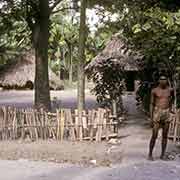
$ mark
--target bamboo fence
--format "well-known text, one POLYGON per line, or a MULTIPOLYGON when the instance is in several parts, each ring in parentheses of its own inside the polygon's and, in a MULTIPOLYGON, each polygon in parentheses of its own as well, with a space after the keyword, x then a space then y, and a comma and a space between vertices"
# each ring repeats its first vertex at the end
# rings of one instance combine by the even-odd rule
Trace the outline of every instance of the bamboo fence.
POLYGON ((62 141, 65 140, 78 141, 86 140, 95 141, 99 142, 104 139, 107 140, 112 137, 117 137, 117 132, 114 132, 118 125, 110 115, 109 112, 104 109, 90 110, 82 112, 82 122, 79 122, 78 115, 78 110, 72 111, 69 109, 57 109, 55 113, 46 112, 42 110, 38 111, 34 109, 18 109, 10 107, 2 107, 0 110, 0 140, 7 140, 24 139, 28 137, 33 141, 40 139, 46 140, 49 139, 53 139, 62 141))
POLYGON ((176 143, 180 143, 180 110, 177 110, 175 116, 174 116, 170 125, 169 132, 169 138, 173 139, 173 142, 176 143))

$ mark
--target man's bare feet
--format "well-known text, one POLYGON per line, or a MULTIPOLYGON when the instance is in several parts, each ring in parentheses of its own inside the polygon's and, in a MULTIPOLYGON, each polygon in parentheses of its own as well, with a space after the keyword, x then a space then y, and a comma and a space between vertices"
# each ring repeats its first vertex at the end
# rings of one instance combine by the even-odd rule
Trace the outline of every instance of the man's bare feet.
POLYGON ((153 161, 154 161, 154 160, 153 156, 148 156, 148 160, 153 161))

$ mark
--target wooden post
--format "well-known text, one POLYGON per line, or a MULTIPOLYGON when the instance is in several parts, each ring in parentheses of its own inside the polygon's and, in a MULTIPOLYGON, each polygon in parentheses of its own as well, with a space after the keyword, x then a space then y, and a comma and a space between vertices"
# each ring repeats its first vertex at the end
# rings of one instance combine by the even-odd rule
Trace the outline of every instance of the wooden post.
POLYGON ((116 100, 112 100, 112 105, 113 109, 112 107, 113 111, 114 112, 112 112, 114 117, 117 118, 117 105, 116 100))
POLYGON ((47 129, 49 129, 48 125, 49 127, 48 116, 47 112, 45 112, 44 116, 45 120, 44 118, 45 126, 44 132, 45 130, 44 134, 45 133, 44 135, 46 136, 44 136, 45 140, 49 137, 49 130, 47 129))
POLYGON ((105 129, 106 142, 107 141, 109 140, 109 135, 108 137, 109 131, 108 127, 109 129, 107 122, 108 124, 108 113, 105 109, 104 125, 105 129))
POLYGON ((59 141, 60 137, 60 113, 58 109, 57 108, 56 112, 57 126, 57 135, 56 136, 59 141))
POLYGON ((78 123, 79 125, 78 118, 78 111, 79 110, 75 109, 75 124, 76 136, 79 137, 79 130, 78 123))
POLYGON ((83 111, 82 114, 82 125, 84 129, 87 129, 87 122, 86 111, 83 111))
POLYGON ((62 142, 64 135, 64 129, 65 121, 65 117, 64 110, 61 109, 61 113, 60 124, 61 129, 60 132, 60 139, 62 142))
POLYGON ((176 143, 177 137, 178 126, 179 116, 177 115, 179 115, 177 111, 176 112, 175 120, 175 124, 174 133, 173 142, 176 143))
POLYGON ((20 117, 21 131, 21 139, 24 139, 25 137, 25 126, 24 128, 25 122, 25 113, 24 109, 20 110, 19 109, 20 117))
POLYGON ((32 114, 32 118, 34 127, 35 137, 37 141, 38 139, 38 133, 37 126, 38 128, 37 118, 35 118, 39 115, 36 116, 36 113, 33 109, 32 114))
MULTIPOLYGON (((12 112, 14 116, 12 120, 12 126, 13 124, 12 131, 12 139, 15 140, 17 136, 17 119, 16 114, 17 116, 16 111, 16 110, 15 108, 13 112, 12 112)), ((11 126, 11 123, 10 124, 11 126)))
POLYGON ((99 143, 101 140, 103 127, 104 115, 104 109, 101 109, 100 113, 101 111, 100 115, 99 128, 99 135, 98 139, 99 143))
POLYGON ((31 136, 31 130, 29 126, 30 126, 29 121, 28 111, 26 110, 25 110, 26 124, 26 126, 29 132, 30 136, 31 139, 32 137, 31 138, 32 134, 31 136))
POLYGON ((75 130, 73 122, 71 110, 69 110, 71 109, 67 110, 67 117, 69 121, 70 127, 70 138, 73 142, 74 141, 76 140, 75 131, 75 130))
POLYGON ((101 115, 101 109, 98 109, 96 121, 97 126, 96 137, 96 142, 100 141, 99 140, 99 131, 100 125, 99 127, 101 115))
POLYGON ((82 113, 82 132, 83 136, 82 134, 83 137, 87 137, 88 133, 88 121, 87 123, 88 119, 88 116, 87 118, 88 115, 87 116, 85 109, 82 113))
POLYGON ((179 119, 177 109, 177 88, 176 75, 175 75, 173 80, 174 84, 174 99, 175 113, 176 117, 175 115, 175 126, 174 135, 173 142, 175 143, 176 142, 177 134, 178 123, 177 123, 179 119))
POLYGON ((92 114, 89 122, 90 122, 91 126, 90 127, 90 140, 93 141, 94 133, 94 129, 96 122, 96 111, 94 110, 92 110, 92 114))
POLYGON ((78 123, 79 129, 78 127, 79 131, 79 140, 82 141, 83 139, 83 127, 82 120, 83 112, 82 111, 77 113, 79 114, 78 117, 78 123))
POLYGON ((87 124, 87 132, 89 137, 90 137, 90 133, 92 128, 92 111, 90 110, 88 110, 87 124))
POLYGON ((5 129, 8 112, 7 114, 7 108, 5 107, 3 107, 4 116, 2 124, 2 139, 5 140, 5 135, 6 137, 5 133, 6 135, 6 127, 5 129))
POLYGON ((42 109, 40 109, 40 117, 41 131, 41 138, 44 139, 44 126, 45 128, 44 123, 44 110, 42 109))

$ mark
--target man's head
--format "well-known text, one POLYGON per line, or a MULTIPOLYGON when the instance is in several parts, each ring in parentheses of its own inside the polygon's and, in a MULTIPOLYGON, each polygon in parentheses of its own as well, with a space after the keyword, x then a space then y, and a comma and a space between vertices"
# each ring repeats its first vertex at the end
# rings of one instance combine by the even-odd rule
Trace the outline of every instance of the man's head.
POLYGON ((159 82, 160 86, 165 87, 168 85, 168 81, 166 76, 162 75, 161 75, 159 79, 159 82))

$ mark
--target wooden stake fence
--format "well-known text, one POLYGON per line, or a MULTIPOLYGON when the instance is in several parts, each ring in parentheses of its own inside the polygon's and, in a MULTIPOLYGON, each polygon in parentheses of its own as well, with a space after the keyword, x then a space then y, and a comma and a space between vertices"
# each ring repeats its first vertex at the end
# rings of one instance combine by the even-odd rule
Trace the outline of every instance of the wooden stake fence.
POLYGON ((82 122, 79 122, 78 117, 78 113, 76 109, 73 113, 70 109, 60 109, 62 110, 57 109, 56 113, 49 113, 42 110, 38 111, 34 109, 18 109, 10 107, 2 107, 0 110, 0 140, 12 140, 22 138, 20 139, 24 139, 29 136, 31 140, 45 139, 54 139, 62 141, 63 140, 69 140, 74 141, 84 139, 82 140, 87 140, 100 142, 103 138, 107 140, 111 137, 116 137, 118 133, 114 133, 114 126, 118 126, 118 123, 113 121, 108 112, 104 109, 93 110, 83 111, 82 116, 82 122))
POLYGON ((177 110, 176 115, 174 116, 170 125, 169 132, 169 138, 173 139, 173 142, 176 143, 180 143, 180 110, 177 110))

